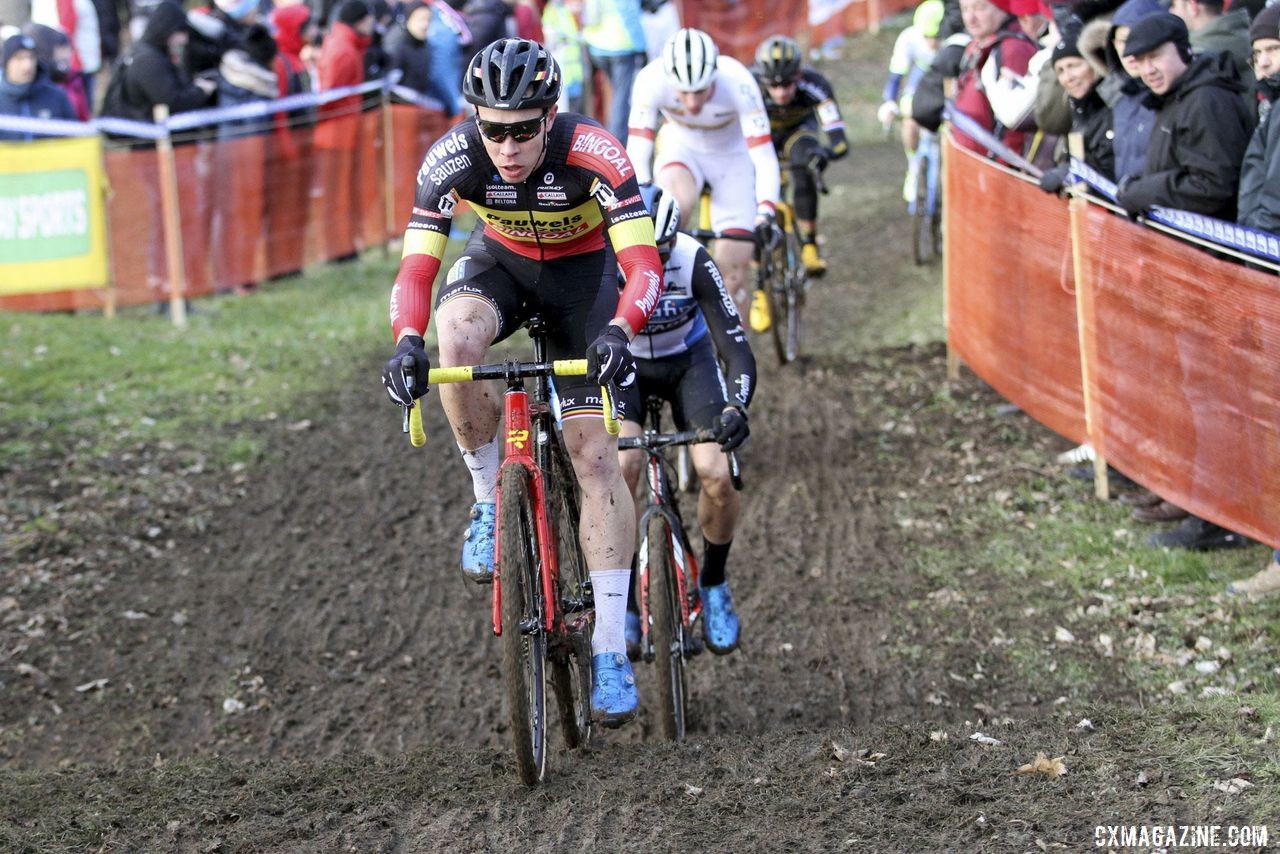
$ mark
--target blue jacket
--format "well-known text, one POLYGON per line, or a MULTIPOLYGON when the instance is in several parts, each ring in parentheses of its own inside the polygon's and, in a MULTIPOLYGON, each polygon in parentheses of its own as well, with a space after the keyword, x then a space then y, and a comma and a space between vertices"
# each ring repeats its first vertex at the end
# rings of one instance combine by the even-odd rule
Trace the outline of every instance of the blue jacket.
POLYGON ((1141 102, 1151 91, 1140 81, 1128 75, 1112 45, 1115 29, 1120 26, 1132 27, 1138 20, 1150 13, 1167 11, 1157 0, 1127 0, 1113 14, 1105 45, 1109 72, 1099 91, 1112 110, 1113 143, 1116 181, 1127 176, 1141 174, 1146 170, 1147 152, 1154 122, 1154 111, 1141 102))
MULTIPOLYGON (((31 83, 20 85, 12 84, 0 74, 0 115, 9 115, 36 118, 77 121, 77 116, 66 94, 48 79, 41 67, 31 83)), ((0 130, 0 141, 29 141, 35 138, 49 136, 45 134, 0 130)))

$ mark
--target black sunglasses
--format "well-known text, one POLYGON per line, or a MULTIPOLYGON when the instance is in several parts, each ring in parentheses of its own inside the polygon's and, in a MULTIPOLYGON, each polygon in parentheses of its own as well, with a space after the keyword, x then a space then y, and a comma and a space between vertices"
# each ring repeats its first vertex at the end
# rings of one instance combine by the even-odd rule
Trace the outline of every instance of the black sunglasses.
POLYGON ((494 122, 481 119, 477 116, 477 124, 482 135, 491 142, 502 143, 509 135, 517 144, 532 140, 538 135, 547 116, 545 111, 541 116, 521 122, 511 123, 494 122))

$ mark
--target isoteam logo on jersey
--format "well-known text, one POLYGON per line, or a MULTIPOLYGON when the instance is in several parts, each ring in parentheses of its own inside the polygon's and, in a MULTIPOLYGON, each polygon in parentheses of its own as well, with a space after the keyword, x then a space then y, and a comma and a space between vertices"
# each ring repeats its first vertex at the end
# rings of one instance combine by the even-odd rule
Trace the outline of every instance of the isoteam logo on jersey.
POLYGON ((586 127, 576 131, 571 148, 570 161, 580 164, 584 158, 573 158, 573 154, 586 155, 610 166, 617 179, 614 183, 619 183, 632 174, 632 166, 624 150, 616 140, 601 130, 586 127))

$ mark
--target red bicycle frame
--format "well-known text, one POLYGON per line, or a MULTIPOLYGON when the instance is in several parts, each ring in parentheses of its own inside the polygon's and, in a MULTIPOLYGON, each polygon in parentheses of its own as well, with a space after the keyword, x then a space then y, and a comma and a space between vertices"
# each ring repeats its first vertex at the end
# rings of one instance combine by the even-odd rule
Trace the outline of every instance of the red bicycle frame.
MULTIPOLYGON (((556 541, 547 510, 544 473, 532 453, 536 440, 533 434, 528 392, 522 388, 509 388, 504 395, 504 413, 507 426, 504 455, 499 474, 510 466, 523 466, 530 475, 531 497, 538 541, 538 556, 541 568, 540 576, 544 606, 543 611, 544 629, 549 633, 553 631, 558 608, 556 594, 559 567, 556 541)), ((492 616, 495 636, 502 635, 501 604, 501 537, 495 543, 495 569, 492 606, 492 616)), ((503 495, 499 488, 496 505, 497 518, 501 518, 503 495)))

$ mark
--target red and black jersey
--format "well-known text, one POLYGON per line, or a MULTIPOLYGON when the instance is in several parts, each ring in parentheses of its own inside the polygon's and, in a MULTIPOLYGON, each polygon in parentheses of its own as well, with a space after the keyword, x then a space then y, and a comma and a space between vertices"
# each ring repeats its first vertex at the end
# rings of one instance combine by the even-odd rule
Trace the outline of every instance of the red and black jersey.
POLYGON ((654 242, 652 220, 640 196, 634 170, 623 146, 597 122, 574 113, 559 113, 548 132, 545 157, 522 184, 506 183, 486 153, 474 116, 449 129, 428 151, 418 173, 414 208, 405 233, 401 266, 390 304, 394 334, 407 326, 423 332, 428 321, 431 289, 445 251, 455 205, 465 200, 482 220, 484 237, 519 255, 536 260, 550 260, 600 250, 608 237, 627 280, 616 314, 639 331, 657 303, 663 271, 654 242))

